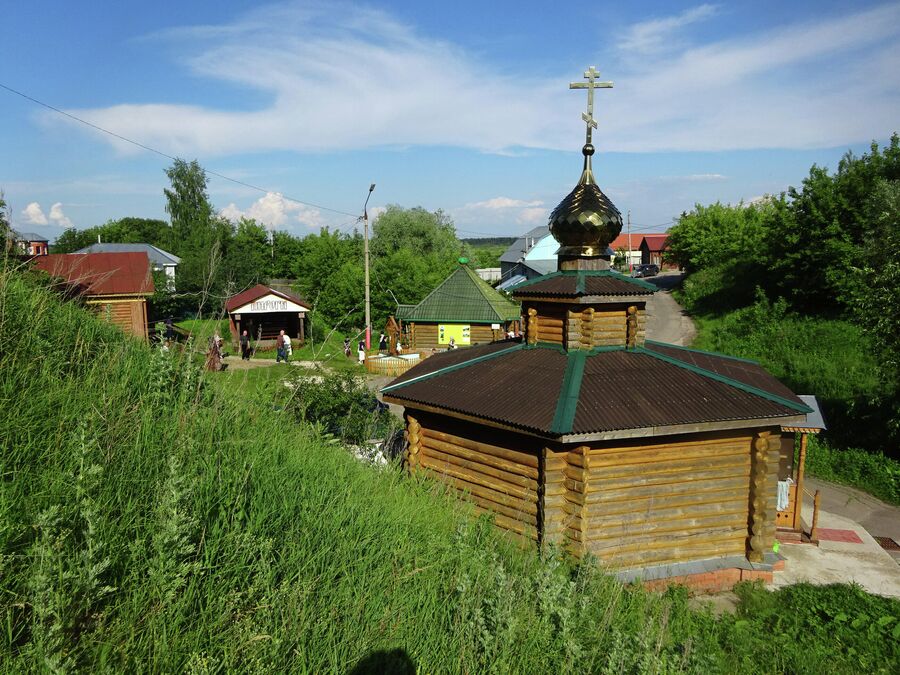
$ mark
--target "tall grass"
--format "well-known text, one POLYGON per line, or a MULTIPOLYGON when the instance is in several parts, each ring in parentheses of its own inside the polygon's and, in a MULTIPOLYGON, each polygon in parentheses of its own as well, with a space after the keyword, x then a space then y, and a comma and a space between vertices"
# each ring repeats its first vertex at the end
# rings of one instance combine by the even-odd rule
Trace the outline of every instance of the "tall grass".
MULTIPOLYGON (((798 630, 795 651, 765 650, 765 627, 689 610, 683 591, 657 595, 622 586, 590 564, 577 566, 551 550, 541 556, 508 542, 432 483, 409 480, 392 468, 379 470, 359 463, 340 448, 327 445, 274 408, 266 391, 230 396, 226 388, 210 387, 190 358, 151 350, 70 304, 62 304, 16 272, 0 267, 0 592, 0 671, 319 672, 376 671, 385 664, 427 672, 598 672, 616 673, 817 671, 832 666, 862 669, 859 654, 848 660, 840 643, 817 642, 813 651, 798 630), (741 639, 747 629, 758 639, 741 639)), ((897 665, 896 645, 880 642, 866 660, 897 665)))

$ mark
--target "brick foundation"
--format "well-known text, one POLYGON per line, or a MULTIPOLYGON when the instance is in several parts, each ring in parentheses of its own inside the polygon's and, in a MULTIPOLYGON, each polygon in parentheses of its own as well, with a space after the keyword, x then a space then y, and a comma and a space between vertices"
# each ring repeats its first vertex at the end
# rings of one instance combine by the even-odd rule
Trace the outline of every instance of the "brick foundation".
MULTIPOLYGON (((766 584, 773 583, 773 571, 749 570, 734 568, 713 571, 642 582, 646 590, 661 591, 672 585, 686 586, 691 594, 704 594, 721 592, 731 590, 735 584, 741 581, 752 581, 759 580, 766 584)), ((772 567, 776 570, 783 569, 784 561, 780 561, 772 567)))

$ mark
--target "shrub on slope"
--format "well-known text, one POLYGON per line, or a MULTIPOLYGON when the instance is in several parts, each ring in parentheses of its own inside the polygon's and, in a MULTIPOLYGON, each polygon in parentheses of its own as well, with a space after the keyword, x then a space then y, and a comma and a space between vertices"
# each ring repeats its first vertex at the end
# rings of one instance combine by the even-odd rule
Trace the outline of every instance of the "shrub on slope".
MULTIPOLYGON (((872 653, 845 655, 841 641, 806 644, 803 623, 772 651, 764 637, 775 623, 770 602, 765 625, 688 611, 682 591, 659 596, 626 589, 588 565, 578 570, 552 554, 541 557, 511 547, 482 522, 470 520, 461 504, 437 493, 438 487, 367 467, 272 409, 271 398, 247 401, 210 386, 187 358, 152 351, 74 306, 60 302, 20 274, 0 267, 0 613, 0 672, 43 671, 346 672, 358 664, 376 669, 387 660, 426 672, 726 672, 821 671, 831 666, 848 671, 896 665, 895 643, 870 640, 872 653)), ((874 617, 890 616, 890 604, 867 611, 874 617)), ((890 636, 890 623, 878 627, 890 636)))

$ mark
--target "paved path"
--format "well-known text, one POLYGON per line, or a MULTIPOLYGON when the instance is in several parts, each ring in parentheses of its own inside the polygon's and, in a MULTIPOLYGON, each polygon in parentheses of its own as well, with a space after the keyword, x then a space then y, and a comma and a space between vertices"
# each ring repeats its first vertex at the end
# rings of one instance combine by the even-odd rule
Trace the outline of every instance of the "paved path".
MULTIPOLYGON (((900 543, 900 507, 886 503, 860 490, 814 478, 806 477, 804 481, 805 491, 814 492, 820 489, 820 509, 855 521, 873 536, 884 536, 889 537, 900 543)), ((804 497, 803 515, 811 518, 812 510, 812 498, 804 497)))
POLYGON ((689 346, 696 335, 696 329, 692 321, 672 296, 671 290, 680 283, 683 275, 678 272, 667 272, 645 280, 659 287, 660 291, 654 294, 647 303, 648 320, 647 325, 647 339, 683 346, 689 346))

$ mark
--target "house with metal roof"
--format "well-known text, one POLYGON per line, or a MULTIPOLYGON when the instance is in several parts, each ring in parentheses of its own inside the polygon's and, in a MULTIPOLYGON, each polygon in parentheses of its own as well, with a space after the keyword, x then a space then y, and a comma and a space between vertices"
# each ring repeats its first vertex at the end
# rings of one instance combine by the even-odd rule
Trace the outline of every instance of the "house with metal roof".
POLYGON ((521 281, 539 276, 547 272, 534 267, 526 261, 526 257, 538 243, 550 233, 547 225, 533 228, 516 239, 499 258, 501 269, 501 283, 497 286, 501 290, 505 290, 509 287, 521 281))
POLYGON ((112 253, 73 254, 52 254, 35 257, 32 263, 35 269, 42 270, 58 281, 67 296, 79 299, 90 309, 127 333, 144 339, 148 338, 147 300, 154 292, 154 285, 147 254, 142 252, 116 252, 112 253))
POLYGON ((451 342, 458 347, 487 343, 506 338, 507 333, 518 328, 520 317, 519 305, 498 292, 469 267, 467 258, 460 258, 460 264, 450 275, 417 305, 399 305, 396 317, 404 322, 409 346, 413 349, 426 349, 447 348, 451 342))
POLYGON ((23 254, 30 256, 47 255, 49 252, 49 242, 47 238, 39 234, 31 232, 23 232, 19 233, 14 233, 13 239, 14 243, 23 254))
MULTIPOLYGON (((806 424, 812 408, 754 361, 646 340, 646 306, 656 287, 610 270, 609 245, 622 230, 621 213, 596 184, 592 170, 591 107, 580 182, 550 215, 550 231, 558 243, 556 272, 518 284, 511 292, 521 303, 525 326, 524 343, 499 343, 435 355, 410 369, 382 390, 385 401, 404 406, 408 444, 404 458, 409 471, 447 483, 502 529, 541 545, 554 542, 578 556, 590 556, 625 580, 659 581, 669 579, 711 589, 728 587, 740 579, 771 580, 774 568, 784 563, 774 549, 783 482, 787 483, 787 452, 792 463, 794 431, 806 424)), ((592 68, 584 74, 593 87, 596 71, 592 68)))
POLYGON ((175 291, 175 277, 176 269, 181 261, 179 257, 150 244, 142 243, 103 243, 97 242, 74 252, 80 254, 110 252, 142 252, 146 254, 154 271, 163 271, 167 277, 167 289, 175 291))

